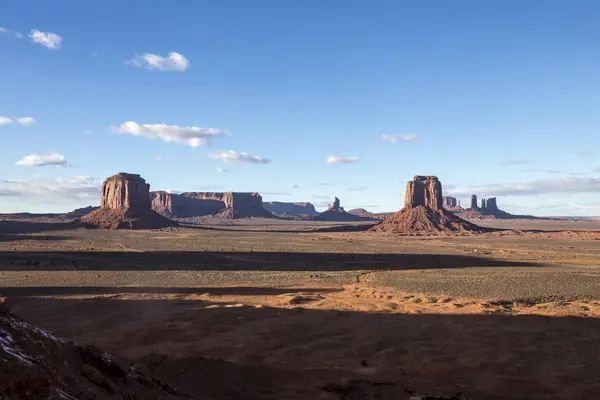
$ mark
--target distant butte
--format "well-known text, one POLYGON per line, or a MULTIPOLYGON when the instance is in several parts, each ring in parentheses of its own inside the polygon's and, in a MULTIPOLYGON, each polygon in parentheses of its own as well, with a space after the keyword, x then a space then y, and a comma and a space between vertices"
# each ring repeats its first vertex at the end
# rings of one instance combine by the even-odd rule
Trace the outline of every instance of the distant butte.
POLYGON ((379 232, 388 232, 408 235, 441 234, 468 232, 478 232, 484 229, 458 217, 443 208, 442 184, 436 176, 415 176, 407 185, 404 208, 373 227, 370 231, 379 232))

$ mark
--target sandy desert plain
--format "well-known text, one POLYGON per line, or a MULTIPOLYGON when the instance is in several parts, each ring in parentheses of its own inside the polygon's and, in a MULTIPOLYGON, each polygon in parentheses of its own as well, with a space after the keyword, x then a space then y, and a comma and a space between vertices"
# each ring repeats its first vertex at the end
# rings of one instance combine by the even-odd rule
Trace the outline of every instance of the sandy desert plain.
POLYGON ((215 399, 407 399, 411 393, 473 399, 591 399, 600 396, 600 221, 510 220, 477 223, 502 229, 490 233, 446 236, 403 236, 363 231, 369 224, 263 220, 213 220, 200 225, 136 231, 119 230, 59 229, 37 232, 0 234, 0 293, 13 301, 13 314, 69 340, 91 344, 148 367, 190 398, 215 399))

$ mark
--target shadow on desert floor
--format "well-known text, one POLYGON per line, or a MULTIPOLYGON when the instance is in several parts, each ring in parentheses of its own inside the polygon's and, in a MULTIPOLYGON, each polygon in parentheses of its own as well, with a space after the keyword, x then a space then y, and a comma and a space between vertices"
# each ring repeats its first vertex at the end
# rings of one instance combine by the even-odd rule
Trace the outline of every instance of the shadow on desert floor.
POLYGON ((143 271, 176 270, 220 271, 224 270, 241 271, 313 271, 396 270, 477 267, 525 267, 544 266, 538 263, 500 260, 492 258, 461 255, 437 254, 391 254, 284 252, 217 252, 203 251, 199 252, 173 251, 122 252, 108 251, 104 252, 86 251, 64 251, 60 252, 0 252, 0 271, 22 271, 119 270, 143 271))
POLYGON ((405 398, 405 388, 432 395, 450 395, 460 392, 471 399, 572 399, 595 398, 600 389, 598 374, 600 367, 597 333, 600 329, 600 320, 593 318, 535 316, 375 313, 318 309, 257 307, 240 304, 229 307, 226 303, 207 300, 187 300, 183 297, 176 299, 84 299, 16 298, 15 312, 27 320, 68 339, 91 343, 111 352, 145 362, 165 375, 170 383, 186 392, 222 398, 242 399, 319 398, 344 399, 405 398), (347 382, 353 379, 363 380, 354 390, 347 382), (325 398, 324 386, 337 394, 325 398), (383 390, 397 395, 383 396, 383 390))

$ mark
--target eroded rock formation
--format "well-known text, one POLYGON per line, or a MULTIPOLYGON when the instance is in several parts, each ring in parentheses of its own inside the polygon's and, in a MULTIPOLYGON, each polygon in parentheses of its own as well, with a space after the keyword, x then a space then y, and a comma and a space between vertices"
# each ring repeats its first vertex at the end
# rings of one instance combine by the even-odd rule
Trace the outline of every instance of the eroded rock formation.
POLYGON ((253 217, 268 218, 275 218, 275 216, 263 208, 262 197, 257 193, 221 192, 186 192, 179 194, 175 194, 160 191, 151 193, 151 203, 152 209, 164 216, 176 218, 186 218, 212 215, 225 218, 249 218, 253 217))
POLYGON ((412 181, 408 181, 405 197, 405 208, 412 208, 420 206, 424 206, 436 210, 443 208, 442 197, 442 185, 436 176, 415 176, 412 181))
POLYGON ((309 202, 298 202, 294 203, 288 202, 278 202, 275 201, 271 202, 264 202, 263 207, 268 211, 276 215, 317 215, 318 213, 315 208, 314 205, 309 202))
POLYGON ((457 199, 454 197, 448 196, 444 196, 443 199, 443 207, 447 209, 449 209, 457 207, 458 205, 457 199))
POLYGON ((333 203, 329 205, 328 210, 318 215, 313 218, 314 220, 325 221, 350 222, 353 221, 369 220, 359 216, 351 214, 345 211, 343 207, 341 207, 339 198, 335 197, 333 203))
POLYGON ((102 187, 102 195, 100 208, 82 217, 81 222, 88 227, 97 227, 105 229, 154 229, 174 225, 172 221, 158 214, 151 209, 149 190, 150 186, 140 175, 125 173, 118 173, 105 181, 102 187))
POLYGON ((125 209, 150 209, 149 190, 150 186, 140 175, 127 173, 119 173, 110 177, 103 183, 102 190, 101 208, 106 209, 120 210, 125 209))
POLYGON ((475 210, 479 208, 478 207, 477 196, 476 195, 472 195, 471 197, 471 201, 470 208, 475 210))
POLYGON ((387 218, 382 222, 370 229, 376 232, 380 231, 406 235, 428 235, 483 231, 481 228, 456 216, 443 208, 441 183, 436 176, 415 176, 412 181, 408 181, 405 197, 405 207, 401 210, 387 218))

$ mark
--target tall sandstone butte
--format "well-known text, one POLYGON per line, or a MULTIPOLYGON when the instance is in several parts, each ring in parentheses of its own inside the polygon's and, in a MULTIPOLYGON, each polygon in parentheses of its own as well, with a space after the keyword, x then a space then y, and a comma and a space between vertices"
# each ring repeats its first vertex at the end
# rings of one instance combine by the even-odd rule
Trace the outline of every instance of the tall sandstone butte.
POLYGON ((102 195, 100 208, 82 217, 81 221, 85 226, 106 229, 154 229, 174 225, 172 221, 160 215, 151 209, 150 194, 150 186, 140 175, 127 173, 119 173, 106 179, 102 186, 102 195))
POLYGON ((442 198, 442 184, 436 176, 415 176, 407 185, 405 197, 404 208, 389 217, 369 230, 376 232, 388 232, 405 235, 431 235, 481 231, 481 228, 452 214, 443 207, 442 198))
POLYGON ((478 207, 477 197, 474 193, 471 197, 471 201, 470 208, 477 211, 478 207))
POLYGON ((438 178, 434 176, 414 176, 413 180, 408 182, 405 197, 405 208, 413 208, 419 206, 424 206, 436 210, 443 208, 442 195, 442 185, 438 178))
POLYGON ((139 174, 119 173, 108 178, 103 184, 102 188, 101 209, 121 210, 126 209, 139 209, 141 210, 150 209, 150 186, 139 174))

